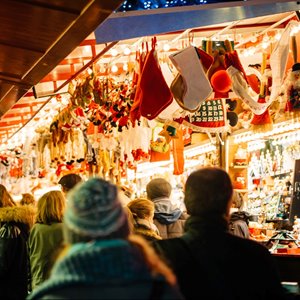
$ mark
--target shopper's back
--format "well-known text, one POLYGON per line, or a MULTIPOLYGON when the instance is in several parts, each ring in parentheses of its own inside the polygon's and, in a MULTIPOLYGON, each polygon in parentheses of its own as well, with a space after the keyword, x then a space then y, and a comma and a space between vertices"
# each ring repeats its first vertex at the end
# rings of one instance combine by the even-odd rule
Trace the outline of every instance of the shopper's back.
POLYGON ((157 241, 154 245, 158 251, 167 259, 174 270, 181 290, 186 299, 283 299, 283 292, 276 267, 272 261, 272 257, 266 248, 253 241, 231 235, 227 231, 232 190, 232 185, 228 174, 220 168, 204 168, 191 174, 186 182, 185 195, 185 204, 190 216, 186 223, 186 232, 182 237, 173 239, 157 241))

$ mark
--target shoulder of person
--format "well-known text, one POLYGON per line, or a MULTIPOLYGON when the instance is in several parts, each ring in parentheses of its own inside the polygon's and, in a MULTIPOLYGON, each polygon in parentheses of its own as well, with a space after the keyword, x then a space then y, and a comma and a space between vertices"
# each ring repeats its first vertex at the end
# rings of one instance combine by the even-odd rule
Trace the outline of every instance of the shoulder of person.
POLYGON ((189 214, 185 211, 183 211, 180 217, 181 220, 187 220, 189 218, 189 214))
POLYGON ((242 238, 229 234, 231 237, 232 243, 235 248, 239 249, 244 252, 247 253, 255 255, 259 260, 263 260, 266 258, 272 258, 272 256, 268 249, 264 246, 256 241, 250 239, 246 239, 242 238))
POLYGON ((0 232, 0 236, 1 238, 10 239, 17 238, 21 233, 21 229, 16 225, 18 224, 12 223, 4 223, 2 227, 1 225, 0 232))
POLYGON ((161 256, 167 261, 176 261, 177 257, 178 257, 180 261, 183 261, 185 257, 186 258, 190 256, 188 255, 184 256, 183 254, 186 253, 188 254, 188 249, 185 241, 180 237, 176 237, 176 238, 165 239, 159 240, 153 242, 152 245, 156 252, 161 256))

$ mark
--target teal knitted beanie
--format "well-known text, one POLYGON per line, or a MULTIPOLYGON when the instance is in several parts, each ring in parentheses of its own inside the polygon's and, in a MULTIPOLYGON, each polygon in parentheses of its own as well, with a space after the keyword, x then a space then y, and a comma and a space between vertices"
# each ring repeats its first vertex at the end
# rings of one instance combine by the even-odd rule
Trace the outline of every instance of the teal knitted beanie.
POLYGON ((67 196, 68 202, 64 217, 64 229, 66 242, 71 243, 84 242, 96 239, 121 238, 127 238, 129 231, 127 216, 119 200, 117 186, 101 178, 91 178, 85 182, 77 185, 67 196))

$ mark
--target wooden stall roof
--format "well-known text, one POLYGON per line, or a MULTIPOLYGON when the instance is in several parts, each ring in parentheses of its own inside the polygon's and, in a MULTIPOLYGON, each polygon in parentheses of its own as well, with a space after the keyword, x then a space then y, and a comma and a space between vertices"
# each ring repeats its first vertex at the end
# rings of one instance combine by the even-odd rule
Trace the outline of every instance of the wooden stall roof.
MULTIPOLYGON (((0 120, 1 133, 9 127, 22 124, 23 120, 29 117, 34 110, 35 102, 32 98, 27 98, 25 107, 31 112, 28 116, 25 110, 15 112, 8 112, 21 98, 25 96, 32 87, 36 85, 58 65, 77 46, 123 2, 122 0, 12 0, 1 0, 0 9, 0 120), (18 119, 4 120, 10 117, 18 119)), ((95 44, 95 40, 89 41, 89 45, 95 44)))

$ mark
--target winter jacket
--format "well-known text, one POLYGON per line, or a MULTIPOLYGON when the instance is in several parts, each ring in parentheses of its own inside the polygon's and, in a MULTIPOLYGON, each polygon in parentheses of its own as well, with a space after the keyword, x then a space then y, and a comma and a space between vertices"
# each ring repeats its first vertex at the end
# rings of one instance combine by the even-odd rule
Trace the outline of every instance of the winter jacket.
POLYGON ((243 211, 238 211, 231 214, 229 224, 229 232, 237 236, 244 238, 248 238, 250 237, 248 225, 249 217, 250 217, 248 213, 243 211))
POLYGON ((283 290, 281 285, 277 268, 271 255, 265 247, 252 240, 240 238, 227 232, 227 224, 225 220, 217 219, 212 216, 208 216, 204 218, 196 217, 190 217, 186 223, 186 232, 182 237, 173 239, 157 241, 152 244, 159 254, 164 256, 175 272, 182 293, 187 300, 192 299, 228 299, 232 300, 239 299, 252 300, 283 299, 283 290))
POLYGON ((235 212, 230 215, 229 226, 228 225, 229 233, 230 233, 243 238, 248 239, 250 238, 249 228, 248 227, 249 217, 250 217, 248 213, 243 211, 239 211, 235 212))
POLYGON ((27 247, 27 241, 29 234, 30 227, 32 226, 34 220, 35 212, 34 208, 30 206, 16 206, 12 207, 4 207, 0 208, 0 299, 23 299, 27 296, 29 277, 29 261, 27 247))
POLYGON ((51 273, 50 278, 37 287, 28 297, 28 299, 104 299, 154 299, 183 299, 177 288, 169 285, 162 276, 152 274, 141 253, 139 248, 124 240, 105 240, 103 241, 95 241, 88 243, 79 243, 74 245, 69 249, 64 257, 57 261, 51 273))
POLYGON ((54 258, 62 243, 63 239, 63 230, 62 223, 54 223, 50 225, 36 223, 33 227, 30 232, 29 241, 28 240, 31 272, 31 285, 32 289, 33 289, 47 278, 49 275, 50 270, 55 258, 54 258))
POLYGON ((157 198, 152 200, 154 202, 155 208, 154 219, 154 223, 157 227, 162 238, 165 239, 170 238, 179 237, 183 234, 184 230, 184 225, 188 217, 188 215, 172 204, 169 198, 157 198))

